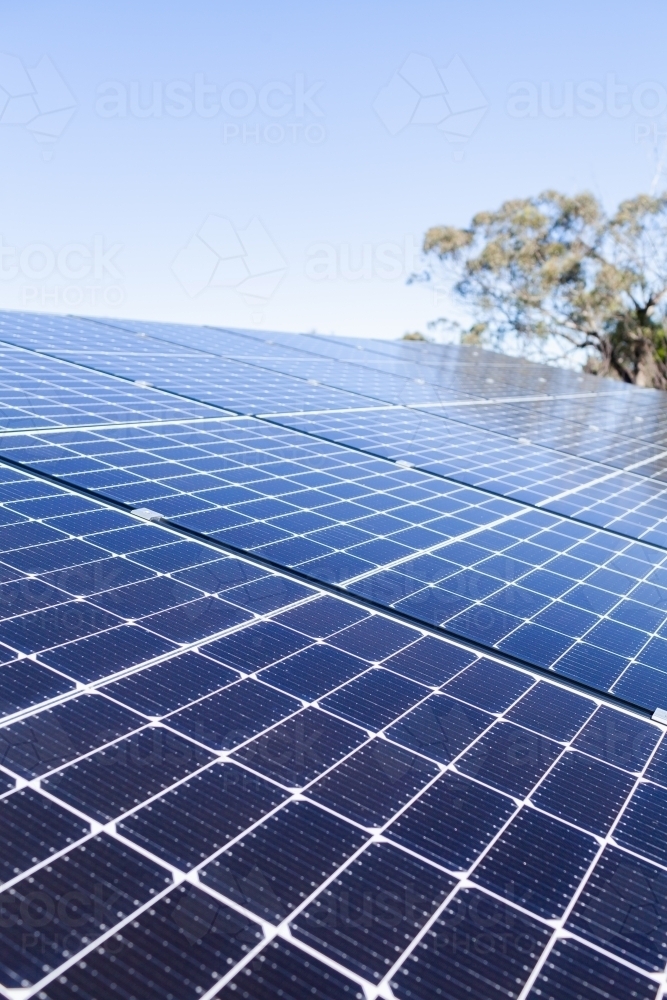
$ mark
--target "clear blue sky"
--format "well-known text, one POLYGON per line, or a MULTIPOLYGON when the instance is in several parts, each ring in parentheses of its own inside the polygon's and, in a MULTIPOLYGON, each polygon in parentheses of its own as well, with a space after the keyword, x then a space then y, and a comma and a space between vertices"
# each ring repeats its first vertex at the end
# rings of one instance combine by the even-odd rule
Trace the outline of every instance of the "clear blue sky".
POLYGON ((261 2, 231 3, 224 0, 172 3, 29 1, 3 5, 0 80, 1 195, 0 307, 272 328, 394 338, 451 309, 423 287, 405 285, 425 228, 436 223, 465 224, 475 211, 552 186, 569 192, 589 188, 609 207, 653 184, 667 117, 666 8, 664 2, 516 2, 261 2))

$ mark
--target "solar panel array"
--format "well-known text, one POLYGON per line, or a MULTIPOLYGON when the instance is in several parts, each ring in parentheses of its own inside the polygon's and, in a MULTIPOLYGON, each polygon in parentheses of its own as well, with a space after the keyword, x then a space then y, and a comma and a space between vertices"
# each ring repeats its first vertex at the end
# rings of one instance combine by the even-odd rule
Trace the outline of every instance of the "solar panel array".
POLYGON ((667 550, 664 394, 467 349, 3 312, 0 331, 0 994, 9 998, 353 998, 661 998, 667 987, 667 726, 667 550))

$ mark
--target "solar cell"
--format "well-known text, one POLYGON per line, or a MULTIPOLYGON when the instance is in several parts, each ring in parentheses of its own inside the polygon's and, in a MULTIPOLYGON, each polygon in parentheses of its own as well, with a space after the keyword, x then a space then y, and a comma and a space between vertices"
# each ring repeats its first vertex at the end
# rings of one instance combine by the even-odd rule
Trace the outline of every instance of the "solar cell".
POLYGON ((387 741, 375 739, 356 751, 308 787, 305 794, 312 800, 367 828, 380 828, 439 774, 439 768, 405 749, 394 746, 387 741))
POLYGON ((0 860, 0 884, 6 883, 90 834, 91 825, 30 788, 25 788, 3 798, 0 802, 0 828, 2 832, 3 851, 0 860))
POLYGON ((57 798, 103 824, 159 793, 215 758, 192 743, 165 729, 149 727, 62 769, 42 780, 41 787, 57 798))
POLYGON ((69 957, 73 949, 77 951, 136 910, 172 883, 171 875, 166 870, 103 833, 74 848, 37 872, 14 883, 11 889, 3 894, 4 919, 0 932, 0 983, 7 989, 37 985, 51 971, 69 957))
POLYGON ((457 763, 457 769, 466 774, 509 794, 524 798, 530 790, 561 753, 561 746, 539 735, 527 732, 511 723, 499 722, 488 730, 457 763))
POLYGON ((626 853, 612 846, 607 846, 584 888, 565 926, 587 940, 649 972, 663 972, 667 955, 667 937, 664 888, 667 884, 667 872, 645 860, 626 853))
POLYGON ((380 980, 401 952, 454 887, 454 880, 437 869, 387 843, 372 844, 339 876, 324 889, 290 924, 291 934, 372 982, 380 980))
POLYGON ((597 1000, 598 996, 631 997, 635 1000, 654 1000, 660 985, 643 977, 628 967, 586 946, 574 938, 557 940, 535 982, 533 996, 538 997, 546 994, 556 1000, 564 1000, 574 995, 586 1000, 597 1000))
POLYGON ((230 984, 225 986, 220 995, 225 1000, 230 1000, 240 995, 249 1000, 262 1000, 268 995, 276 995, 287 1000, 299 1000, 306 995, 317 1000, 364 1000, 364 993, 359 985, 320 960, 282 941, 275 941, 270 944, 240 972, 230 984))
POLYGON ((117 701, 136 711, 153 718, 161 717, 228 685, 239 677, 238 673, 194 651, 190 651, 132 673, 105 686, 101 690, 117 701))
POLYGON ((320 710, 314 706, 310 706, 280 723, 233 752, 230 758, 289 788, 301 788, 367 740, 366 732, 320 710))
POLYGON ((455 873, 469 869, 483 849, 487 846, 516 810, 513 800, 452 772, 448 772, 431 785, 419 799, 388 827, 387 836, 394 842, 455 873))
POLYGON ((287 794, 276 786, 233 765, 224 764, 211 767, 175 787, 149 805, 143 807, 118 824, 118 829, 124 836, 174 866, 187 871, 215 853, 228 841, 237 836, 284 800, 287 794))
POLYGON ((579 752, 568 752, 562 756, 530 798, 535 805, 551 814, 601 836, 606 835, 634 785, 634 777, 620 770, 579 752))
POLYGON ((0 322, 0 552, 0 979, 0 992, 56 1000, 118 996, 374 997, 495 996, 656 1000, 665 990, 664 827, 667 816, 666 727, 648 716, 667 705, 667 534, 663 534, 667 404, 661 395, 462 347, 354 342, 304 335, 2 313, 0 322))
POLYGON ((318 886, 367 841, 368 837, 361 831, 308 802, 288 803, 202 869, 199 876, 202 882, 261 917, 278 924, 300 903, 309 897, 318 886))
POLYGON ((92 952, 47 987, 42 996, 57 1000, 74 997, 92 1000, 99 995, 100 984, 117 996, 139 994, 148 999, 176 995, 193 999, 206 992, 263 939, 257 924, 193 886, 179 886, 92 952))
POLYGON ((552 919, 562 916, 586 872, 599 850, 598 841, 593 837, 534 810, 524 809, 507 828, 476 867, 471 877, 479 884, 501 896, 509 895, 513 902, 543 918, 552 919))

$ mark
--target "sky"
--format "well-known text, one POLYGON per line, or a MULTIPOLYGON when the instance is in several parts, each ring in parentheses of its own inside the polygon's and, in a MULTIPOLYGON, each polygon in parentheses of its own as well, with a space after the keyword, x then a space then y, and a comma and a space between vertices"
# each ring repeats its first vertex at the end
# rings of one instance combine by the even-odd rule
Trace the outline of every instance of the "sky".
POLYGON ((549 188, 592 191, 610 211, 624 198, 667 187, 667 63, 664 57, 667 5, 638 0, 631 7, 617 2, 458 2, 335 0, 231 3, 226 0, 152 3, 90 0, 2 2, 0 77, 0 308, 393 339, 427 327, 437 317, 457 318, 461 311, 446 293, 406 279, 423 266, 419 253, 425 230, 436 224, 466 225, 475 212, 549 188))

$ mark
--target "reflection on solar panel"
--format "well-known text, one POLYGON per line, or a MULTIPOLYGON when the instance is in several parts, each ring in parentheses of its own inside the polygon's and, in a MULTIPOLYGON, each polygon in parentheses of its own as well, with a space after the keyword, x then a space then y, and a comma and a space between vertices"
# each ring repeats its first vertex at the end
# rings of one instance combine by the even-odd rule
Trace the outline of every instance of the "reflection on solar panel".
POLYGON ((667 499, 667 396, 461 348, 4 313, 0 321, 0 996, 51 1000, 190 997, 379 998, 656 999, 667 989, 667 499))

